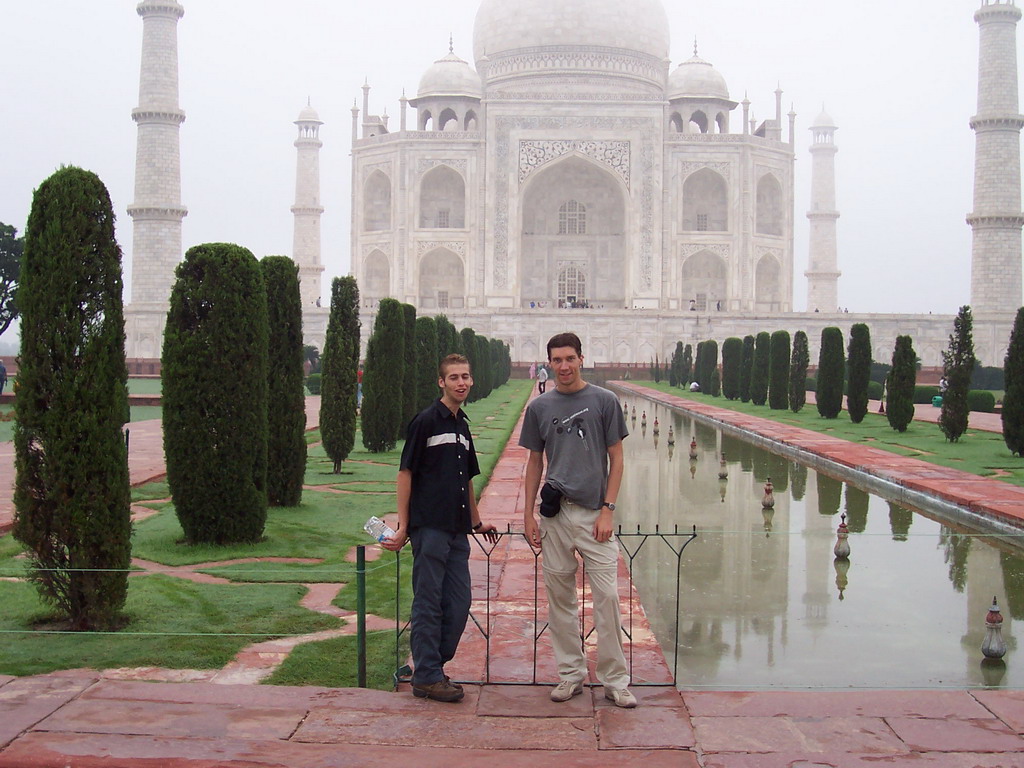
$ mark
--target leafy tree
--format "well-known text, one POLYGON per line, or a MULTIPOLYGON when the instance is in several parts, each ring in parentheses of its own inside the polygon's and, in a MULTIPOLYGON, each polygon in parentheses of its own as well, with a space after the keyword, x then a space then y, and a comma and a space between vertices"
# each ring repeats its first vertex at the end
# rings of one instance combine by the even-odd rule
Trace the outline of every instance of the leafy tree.
POLYGON ((408 424, 418 412, 416 408, 417 400, 416 310, 413 305, 407 303, 402 305, 404 316, 404 372, 402 393, 403 399, 403 404, 399 435, 399 439, 405 439, 408 424))
POLYGON ((357 282, 353 276, 334 277, 331 287, 331 300, 322 361, 321 402, 319 421, 323 448, 333 463, 333 473, 338 474, 355 444, 358 378, 358 367, 360 347, 359 294, 357 282))
POLYGON ((770 356, 770 336, 768 332, 762 331, 757 334, 754 344, 753 357, 749 389, 751 402, 757 405, 764 405, 767 399, 769 384, 770 356))
POLYGON ((965 305, 961 307, 954 321, 954 330, 949 339, 948 349, 943 352, 943 371, 947 386, 943 397, 939 425, 948 441, 957 442, 967 429, 969 416, 968 392, 976 361, 974 350, 972 330, 973 320, 970 307, 965 305))
POLYGON ((693 363, 693 347, 689 344, 685 344, 680 372, 679 386, 682 387, 688 386, 692 379, 693 363))
POLYGON ((789 332, 784 330, 780 330, 771 334, 769 347, 770 351, 769 394, 769 408, 776 410, 786 410, 789 406, 789 369, 791 353, 789 332))
POLYGON ((866 324, 858 323, 851 326, 848 350, 848 363, 847 408, 852 423, 861 423, 867 413, 869 396, 868 386, 870 381, 872 362, 870 330, 866 324))
POLYGON ((1001 416, 1003 436, 1008 449, 1015 455, 1024 455, 1024 306, 1017 311, 1004 362, 1004 373, 1005 391, 1001 416))
POLYGON ((95 173, 67 166, 46 179, 35 192, 26 231, 19 301, 22 311, 20 368, 14 437, 16 476, 14 492, 14 537, 27 546, 31 578, 44 600, 66 615, 72 630, 116 629, 126 599, 130 558, 130 480, 122 428, 128 417, 127 383, 122 295, 121 253, 115 238, 114 217, 108 192, 95 173))
POLYGON ((735 400, 740 397, 740 375, 742 359, 743 343, 739 337, 729 337, 724 342, 722 348, 722 393, 726 399, 735 400))
POLYGON ((168 483, 187 543, 222 544, 259 541, 263 533, 267 510, 268 392, 268 339, 267 298, 258 261, 247 249, 234 244, 214 243, 191 247, 177 268, 165 330, 162 363, 163 429, 168 483))
POLYGON ((405 338, 404 311, 400 302, 391 298, 384 298, 379 303, 373 333, 369 339, 363 377, 363 401, 361 411, 362 437, 364 447, 371 452, 377 453, 391 451, 397 443, 403 411, 403 398, 401 390, 404 384, 405 338))
POLYGON ((751 382, 755 348, 755 339, 753 335, 746 335, 743 340, 743 346, 741 358, 740 373, 740 398, 742 402, 746 402, 750 401, 750 388, 751 382))
POLYGON ((794 333, 793 346, 790 367, 789 392, 790 408, 794 413, 800 412, 806 401, 806 375, 809 364, 809 356, 808 339, 806 333, 801 330, 794 333))
POLYGON ((438 375, 438 352, 437 327, 434 319, 426 316, 421 316, 416 319, 416 407, 417 413, 428 407, 439 395, 439 389, 437 385, 438 375))
POLYGON ((822 330, 816 385, 816 394, 817 410, 822 417, 828 419, 836 418, 842 409, 843 390, 845 375, 845 358, 842 331, 836 327, 827 327, 822 330))
POLYGON ((306 425, 302 333, 302 312, 297 265, 286 256, 266 256, 260 263, 267 294, 268 344, 268 412, 267 497, 269 506, 297 506, 301 501, 307 453, 305 434, 306 425))
POLYGON ((892 360, 892 367, 886 383, 886 414, 891 427, 899 432, 904 432, 913 419, 914 411, 913 397, 916 380, 917 357, 912 345, 912 338, 907 335, 899 335, 896 340, 892 360))
POLYGON ((17 230, 12 226, 0 222, 0 336, 4 333, 11 324, 19 315, 18 305, 16 299, 24 246, 24 238, 17 237, 17 230))

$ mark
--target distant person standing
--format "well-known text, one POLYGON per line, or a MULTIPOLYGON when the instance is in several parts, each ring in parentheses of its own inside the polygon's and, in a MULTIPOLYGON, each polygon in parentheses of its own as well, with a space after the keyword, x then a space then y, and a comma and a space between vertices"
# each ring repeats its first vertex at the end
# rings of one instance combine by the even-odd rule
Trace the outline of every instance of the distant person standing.
POLYGON ((546 384, 549 377, 546 365, 542 365, 538 367, 537 373, 538 391, 541 394, 545 393, 546 389, 546 384))
POLYGON ((2 360, 0 360, 0 395, 2 395, 4 391, 7 381, 7 371, 5 366, 2 360))

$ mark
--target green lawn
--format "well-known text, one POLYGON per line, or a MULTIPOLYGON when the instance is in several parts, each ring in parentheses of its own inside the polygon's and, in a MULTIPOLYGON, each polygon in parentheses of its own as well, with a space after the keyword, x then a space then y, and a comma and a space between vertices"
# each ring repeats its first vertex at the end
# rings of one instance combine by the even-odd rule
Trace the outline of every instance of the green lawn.
MULTIPOLYGON (((335 603, 349 610, 356 608, 355 565, 344 561, 346 553, 355 545, 369 543, 361 524, 372 514, 380 516, 394 511, 394 482, 402 445, 385 454, 369 454, 362 447, 360 434, 340 476, 335 474, 313 431, 305 481, 318 489, 305 491, 300 507, 270 509, 263 542, 224 547, 186 545, 172 505, 165 481, 133 489, 133 502, 156 509, 157 514, 135 524, 132 555, 171 566, 253 557, 316 558, 315 564, 268 562, 215 566, 203 570, 231 580, 230 585, 202 585, 161 575, 136 576, 131 579, 126 613, 130 623, 122 632, 106 634, 42 634, 37 628, 54 619, 30 584, 0 580, 0 604, 5 605, 0 624, 5 650, 0 656, 0 674, 24 675, 83 666, 98 668, 151 665, 175 668, 212 668, 222 666, 242 648, 269 636, 301 634, 341 625, 339 620, 297 607, 306 582, 344 583, 335 603)), ((531 381, 511 381, 484 400, 467 406, 483 473, 475 485, 478 494, 483 489, 529 395, 531 381)), ((269 681, 281 684, 350 685, 356 681, 353 637, 300 646, 269 681)), ((367 567, 367 611, 393 619, 396 612, 396 556, 388 554, 367 567)), ((374 686, 390 687, 394 664, 394 632, 378 632, 368 635, 369 679, 374 686)), ((0 537, 0 577, 24 574, 25 563, 12 536, 0 537)), ((407 547, 400 556, 401 585, 397 611, 406 620, 411 600, 411 553, 407 547)), ((404 661, 407 645, 398 650, 404 661)))
POLYGON ((677 396, 835 436, 853 442, 868 444, 904 456, 910 456, 939 465, 958 469, 985 477, 994 477, 1013 484, 1024 485, 1024 458, 1013 456, 1007 448, 1000 433, 969 429, 956 444, 947 441, 937 424, 920 421, 911 422, 906 431, 900 434, 891 428, 885 415, 869 412, 860 424, 853 424, 845 410, 835 419, 824 419, 818 414, 815 404, 807 405, 798 413, 770 410, 767 405, 761 406, 698 393, 693 393, 672 387, 666 382, 657 383, 645 381, 635 383, 677 396))

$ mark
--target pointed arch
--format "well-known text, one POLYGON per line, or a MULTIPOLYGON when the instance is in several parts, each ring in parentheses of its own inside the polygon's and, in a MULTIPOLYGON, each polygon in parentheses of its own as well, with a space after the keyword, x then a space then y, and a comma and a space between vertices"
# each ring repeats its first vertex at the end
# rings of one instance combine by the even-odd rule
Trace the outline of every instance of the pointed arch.
POLYGON ((374 306, 377 300, 390 296, 390 279, 391 271, 388 257, 380 249, 374 249, 364 258, 362 267, 363 281, 361 288, 362 296, 370 301, 370 306, 374 306))
POLYGON ((777 178, 771 173, 767 173, 758 180, 756 194, 756 233, 777 236, 781 236, 783 232, 783 218, 782 187, 777 178))
POLYGON ((433 116, 430 110, 422 107, 418 112, 418 123, 420 131, 429 131, 433 130, 432 125, 433 116))
POLYGON ((690 231, 728 231, 728 186, 724 177, 709 168, 702 168, 687 176, 683 186, 683 229, 690 231))
POLYGON ((478 130, 478 124, 479 122, 478 117, 475 111, 471 109, 467 111, 464 121, 464 131, 474 131, 478 130))
POLYGON ((363 223, 365 231, 378 231, 390 229, 391 225, 391 181, 381 170, 375 170, 365 181, 363 191, 363 223))
POLYGON ((673 112, 669 121, 669 130, 673 133, 683 133, 685 130, 682 117, 679 112, 673 112))
POLYGON ((709 123, 707 115, 701 110, 697 110, 691 114, 689 121, 691 132, 698 133, 707 133, 708 131, 709 123))
POLYGON ((728 295, 728 268, 724 259, 710 250, 705 249, 689 255, 683 262, 681 268, 681 297, 687 302, 692 298, 695 302, 695 309, 702 311, 714 308, 719 301, 724 301, 728 295))
POLYGON ((419 306, 424 309, 456 309, 465 307, 465 269, 462 259, 451 250, 441 247, 429 251, 422 256, 419 262, 419 306))
POLYGON ((778 260, 770 254, 765 254, 758 260, 755 270, 755 282, 754 287, 755 311, 775 312, 782 311, 782 267, 778 260))
POLYGON ((728 133, 728 115, 724 112, 719 112, 716 117, 715 121, 718 133, 728 133))
POLYGON ((459 126, 459 121, 456 112, 451 108, 446 108, 438 116, 436 127, 437 131, 453 130, 452 124, 454 123, 454 130, 458 130, 459 126))
POLYGON ((423 175, 420 184, 419 209, 419 227, 424 228, 456 228, 460 229, 465 227, 465 182, 462 176, 450 166, 442 164, 433 168, 423 175))

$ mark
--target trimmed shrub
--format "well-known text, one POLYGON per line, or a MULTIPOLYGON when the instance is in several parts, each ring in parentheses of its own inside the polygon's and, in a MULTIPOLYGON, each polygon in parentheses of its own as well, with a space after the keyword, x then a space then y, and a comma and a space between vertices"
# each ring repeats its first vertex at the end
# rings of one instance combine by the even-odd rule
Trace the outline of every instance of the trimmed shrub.
POLYGON ((95 173, 67 166, 47 178, 35 191, 26 230, 17 299, 21 315, 21 341, 14 435, 16 477, 14 491, 14 537, 28 548, 29 576, 43 599, 67 617, 72 630, 103 630, 117 628, 126 598, 131 553, 130 488, 126 449, 122 428, 128 417, 121 263, 109 193, 95 173))
POLYGON ((968 409, 973 412, 993 413, 995 410, 995 397, 992 392, 985 390, 969 390, 966 400, 968 409))
POLYGON ((298 268, 290 258, 283 256, 266 256, 260 263, 267 295, 268 339, 268 420, 267 497, 269 506, 296 506, 301 502, 307 451, 305 436, 306 417, 303 368, 302 321, 298 268))
POLYGON ((913 419, 914 411, 913 396, 916 378, 917 357, 912 345, 911 336, 899 335, 896 340, 892 360, 892 366, 887 380, 886 391, 886 415, 891 427, 898 432, 904 432, 913 419))
POLYGON ((726 399, 735 400, 740 397, 740 372, 742 360, 743 346, 742 340, 737 337, 730 337, 723 342, 722 351, 722 393, 726 399))
POLYGON ((975 390, 1005 390, 1005 379, 1002 367, 988 366, 983 366, 977 361, 971 378, 970 387, 975 390))
POLYGON ((881 383, 874 381, 869 381, 868 386, 868 400, 881 400, 884 392, 883 386, 881 383))
POLYGON ((260 267, 251 252, 237 244, 213 243, 191 247, 176 270, 165 331, 162 362, 163 431, 168 483, 187 543, 224 544, 257 541, 262 537, 267 511, 268 391, 268 340, 267 299, 260 267))
POLYGON ((433 317, 421 316, 416 319, 416 413, 420 412, 429 406, 439 396, 438 377, 438 349, 437 326, 433 317))
POLYGON ((746 402, 750 401, 750 387, 752 375, 755 345, 755 338, 751 335, 746 335, 743 340, 743 346, 741 358, 740 373, 740 398, 742 402, 746 402))
POLYGON ((816 404, 819 415, 827 419, 837 418, 842 409, 842 402, 845 373, 845 360, 842 331, 836 327, 827 327, 822 330, 817 376, 816 404))
POLYGON ((311 395, 319 395, 321 392, 321 385, 322 375, 319 373, 314 373, 309 375, 306 379, 305 385, 311 395))
POLYGON ((938 386, 932 385, 915 385, 911 401, 915 404, 926 404, 931 405, 934 397, 939 395, 939 390, 938 386))
POLYGON ((790 408, 794 413, 799 412, 806 403, 807 380, 806 373, 809 363, 808 337, 803 330, 794 333, 792 354, 790 364, 789 396, 790 408))
POLYGON ((861 322, 851 326, 848 353, 847 409, 852 423, 861 423, 867 412, 869 396, 868 389, 871 372, 871 341, 869 327, 861 322))
POLYGON ((401 390, 404 380, 405 351, 404 347, 405 329, 404 311, 400 302, 391 298, 384 298, 379 303, 373 331, 368 343, 363 379, 363 401, 361 411, 362 441, 365 448, 374 453, 391 451, 397 443, 404 402, 401 390))
POLYGON ((776 410, 786 410, 789 406, 789 372, 791 352, 789 332, 784 330, 780 330, 773 333, 770 338, 769 350, 770 358, 769 383, 769 408, 776 410))
POLYGON ((970 307, 965 305, 961 307, 954 321, 954 330, 950 336, 948 349, 943 352, 944 374, 946 385, 939 422, 939 426, 949 442, 957 442, 967 429, 970 410, 968 400, 971 379, 976 361, 974 351, 972 331, 973 321, 970 307))
POLYGON ((352 275, 332 279, 330 310, 325 339, 325 348, 322 356, 321 403, 319 418, 320 429, 324 450, 333 463, 333 472, 337 475, 355 444, 358 379, 358 367, 360 347, 359 292, 357 283, 352 275))
POLYGON ((406 303, 402 305, 404 320, 404 356, 402 396, 403 400, 399 435, 400 439, 405 439, 408 424, 417 413, 417 387, 416 310, 414 306, 406 303))
POLYGON ((767 400, 770 370, 770 334, 766 332, 759 332, 755 338, 750 383, 749 388, 751 401, 756 405, 764 405, 767 400))
POLYGON ((811 392, 816 392, 817 388, 817 381, 816 377, 809 377, 805 379, 805 387, 806 391, 811 392))
POLYGON ((1024 455, 1024 306, 1017 311, 1004 362, 1004 371, 1005 391, 1001 416, 1004 440, 1009 450, 1015 455, 1024 455))
POLYGON ((712 397, 720 397, 721 389, 720 374, 717 366, 712 369, 709 378, 709 392, 712 397))

